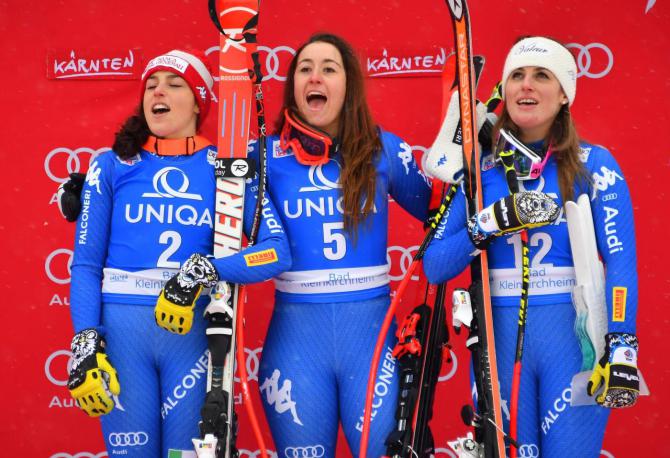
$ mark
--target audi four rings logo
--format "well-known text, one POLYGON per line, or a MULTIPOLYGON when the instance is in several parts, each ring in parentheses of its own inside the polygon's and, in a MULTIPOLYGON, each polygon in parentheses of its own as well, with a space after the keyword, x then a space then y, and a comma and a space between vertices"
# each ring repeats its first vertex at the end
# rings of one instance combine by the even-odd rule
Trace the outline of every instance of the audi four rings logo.
MULTIPOLYGON (((290 61, 295 54, 295 49, 286 45, 282 45, 272 48, 262 45, 257 48, 260 54, 261 62, 265 64, 262 70, 263 74, 263 81, 273 80, 272 79, 283 82, 287 80, 287 72, 290 61)), ((207 49, 204 54, 208 55, 215 52, 218 56, 220 46, 214 46, 207 49)), ((217 76, 213 77, 217 82, 221 79, 217 76)))
POLYGON ((85 452, 80 452, 73 454, 63 452, 59 452, 50 456, 49 458, 104 458, 108 457, 108 453, 104 451, 99 453, 85 452))
POLYGON ((324 456, 325 452, 325 448, 321 445, 313 445, 315 446, 292 447, 287 447, 284 452, 286 458, 319 458, 324 456))
POLYGON ((68 376, 72 363, 72 355, 70 351, 64 350, 59 350, 54 352, 46 359, 44 369, 47 379, 53 384, 59 386, 67 386, 68 376), (59 358, 61 362, 57 370, 58 374, 54 376, 54 370, 52 367, 56 358, 59 358), (66 363, 63 365, 63 360, 66 363))
POLYGON ((108 439, 109 444, 114 447, 131 446, 139 446, 144 445, 148 443, 148 434, 145 432, 123 432, 119 433, 113 433, 109 434, 108 439))
POLYGON ((85 147, 81 147, 74 150, 64 147, 58 147, 49 152, 45 158, 44 167, 47 175, 53 182, 62 183, 68 180, 70 173, 74 173, 83 172, 90 162, 101 153, 108 150, 108 147, 96 149, 85 147), (88 158, 87 162, 82 161, 83 157, 88 158))
POLYGON ((575 49, 577 52, 575 58, 578 70, 577 77, 584 76, 596 79, 606 76, 612 68, 614 63, 614 57, 612 52, 605 44, 599 43, 591 43, 587 45, 583 45, 578 43, 569 43, 565 47, 575 49), (592 54, 592 50, 599 50, 596 52, 592 54), (594 61, 597 62, 594 66, 594 61))
POLYGON ((55 250, 49 254, 45 261, 45 271, 48 278, 53 282, 57 284, 66 284, 70 283, 71 271, 71 266, 73 254, 72 250, 64 248, 60 248, 55 250))
MULTIPOLYGON (((261 451, 257 450, 253 451, 244 449, 240 449, 238 450, 240 457, 258 458, 257 457, 261 455, 261 451)), ((266 448, 267 455, 271 458, 278 458, 277 453, 274 451, 270 450, 266 448)))
POLYGON ((524 444, 519 447, 518 452, 518 458, 539 458, 540 455, 538 446, 534 444, 524 444))
MULTIPOLYGON (((419 247, 418 244, 410 247, 390 246, 387 250, 387 262, 392 268, 395 264, 392 261, 392 253, 396 252, 400 252, 400 258, 398 263, 401 273, 400 275, 393 275, 389 270, 389 278, 393 281, 399 281, 403 278, 412 262, 413 257, 413 253, 417 251, 419 247)), ((419 280, 418 275, 413 275, 410 280, 417 281, 419 280)))
MULTIPOLYGON (((248 381, 258 381, 258 376, 260 361, 260 355, 262 352, 263 348, 259 347, 253 350, 245 347, 244 351, 247 355, 246 362, 246 368, 248 376, 248 381)), ((235 382, 240 382, 239 376, 234 378, 235 382)))

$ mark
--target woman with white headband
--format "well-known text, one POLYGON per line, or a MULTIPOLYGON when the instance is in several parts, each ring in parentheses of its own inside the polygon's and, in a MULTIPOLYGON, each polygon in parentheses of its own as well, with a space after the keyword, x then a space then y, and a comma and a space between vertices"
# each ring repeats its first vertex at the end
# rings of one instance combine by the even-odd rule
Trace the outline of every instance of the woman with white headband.
MULTIPOLYGON (((81 211, 78 215, 71 283, 71 312, 75 335, 72 341, 73 362, 67 386, 76 402, 91 417, 100 417, 108 456, 166 457, 170 450, 193 451, 192 438, 199 436, 197 425, 205 395, 207 372, 207 344, 203 312, 209 297, 201 293, 203 288, 215 284, 218 279, 239 283, 261 282, 290 267, 291 260, 287 240, 269 195, 263 209, 257 244, 243 252, 218 260, 204 256, 212 252, 215 187, 214 163, 216 148, 205 138, 197 134, 211 106, 213 80, 206 57, 200 52, 174 50, 150 60, 142 76, 138 111, 124 122, 114 141, 113 150, 100 155, 91 163, 81 193, 81 211), (244 256, 254 252, 275 253, 261 265, 248 264, 244 256)), ((256 196, 251 188, 257 185, 257 179, 247 184, 244 220, 245 232, 251 225, 256 196)), ((78 195, 70 193, 73 202, 78 195)))
MULTIPOLYGON (((599 457, 610 408, 631 406, 636 402, 638 391, 636 319, 637 307, 637 273, 633 215, 630 194, 623 174, 609 150, 579 139, 570 110, 575 99, 577 69, 572 54, 558 42, 544 37, 527 37, 514 44, 505 61, 502 80, 503 110, 494 128, 495 145, 483 145, 482 174, 484 209, 475 215, 467 215, 464 193, 458 193, 447 219, 442 223, 424 258, 424 267, 430 282, 440 283, 456 276, 469 264, 477 250, 487 250, 488 255, 496 350, 502 398, 509 403, 516 346, 521 288, 521 230, 527 230, 530 266, 530 283, 520 391, 517 442, 538 448, 540 457, 599 457), (581 320, 578 324, 571 296, 577 281, 566 220, 561 208, 568 201, 576 201, 581 194, 588 195, 595 232, 597 252, 605 265, 603 330, 598 336, 586 335, 581 320), (588 384, 580 393, 570 391, 573 375, 595 366, 588 384), (570 399, 588 395, 594 397, 592 406, 570 406, 570 399), (516 180, 508 183, 502 163, 504 159, 514 166, 516 180)), ((439 150, 431 150, 427 164, 433 164, 428 172, 441 179, 448 178, 447 168, 437 167, 439 150)))

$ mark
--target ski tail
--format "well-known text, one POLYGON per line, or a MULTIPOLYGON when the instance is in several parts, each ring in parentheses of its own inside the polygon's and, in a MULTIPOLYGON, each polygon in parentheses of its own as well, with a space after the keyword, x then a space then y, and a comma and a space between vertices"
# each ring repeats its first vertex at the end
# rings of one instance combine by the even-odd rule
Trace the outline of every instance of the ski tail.
MULTIPOLYGON (((489 282, 487 253, 483 251, 471 264, 471 274, 472 280, 471 293, 474 317, 469 347, 472 353, 477 393, 477 404, 479 416, 483 419, 476 429, 476 441, 484 444, 485 457, 505 458, 505 447, 499 383, 498 377, 489 282)), ((456 53, 463 150, 464 186, 468 203, 468 213, 472 215, 483 208, 483 202, 481 184, 480 154, 476 134, 476 120, 475 79, 472 50, 469 14, 466 0, 447 0, 452 21, 456 53)))
MULTIPOLYGON (((220 33, 218 115, 215 210, 213 254, 217 258, 233 255, 242 249, 243 235, 245 179, 253 168, 246 160, 252 107, 252 84, 260 85, 261 76, 252 82, 250 75, 259 74, 259 67, 252 66, 258 17, 258 0, 209 0, 208 4, 210 16, 220 33), (230 169, 231 160, 238 167, 245 167, 247 171, 244 177, 226 175, 224 168, 230 169)), ((238 453, 235 444, 237 433, 237 419, 234 410, 234 357, 244 360, 244 354, 241 313, 243 313, 243 289, 238 285, 221 281, 213 288, 211 301, 206 310, 208 347, 210 352, 206 400, 201 412, 200 432, 202 437, 213 435, 217 438, 216 457, 237 457, 238 453)), ((256 437, 261 447, 262 456, 267 456, 249 394, 244 363, 238 364, 241 377, 242 393, 256 437)), ((260 186, 250 243, 254 243, 258 230, 264 189, 260 186)), ((258 174, 265 175, 262 163, 258 174)))

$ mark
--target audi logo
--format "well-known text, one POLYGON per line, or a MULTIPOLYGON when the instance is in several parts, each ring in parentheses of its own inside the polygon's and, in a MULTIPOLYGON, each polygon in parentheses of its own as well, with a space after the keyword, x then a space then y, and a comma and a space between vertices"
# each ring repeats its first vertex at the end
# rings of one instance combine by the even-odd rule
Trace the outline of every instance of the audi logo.
POLYGON ((591 43, 587 45, 582 45, 578 43, 570 43, 565 46, 576 50, 577 54, 575 58, 578 70, 577 77, 584 76, 595 79, 601 78, 607 75, 613 67, 614 61, 614 57, 612 51, 605 45, 601 43, 591 43), (591 53, 593 49, 596 49, 603 53, 606 59, 606 64, 602 70, 597 72, 592 68, 593 60, 591 53))
POLYGON ((540 455, 538 446, 534 444, 524 444, 519 447, 518 452, 518 458, 539 458, 540 455))
MULTIPOLYGON (((256 458, 261 455, 261 451, 257 450, 253 451, 244 449, 238 449, 240 457, 243 457, 256 458)), ((266 451, 269 457, 270 458, 277 458, 277 453, 273 451, 266 448, 266 451)))
POLYGON ((104 458, 108 457, 108 453, 104 451, 99 453, 85 452, 80 452, 73 454, 68 453, 64 452, 59 452, 50 456, 50 458, 104 458))
POLYGON ((145 432, 124 432, 120 433, 113 433, 109 434, 108 439, 109 444, 113 447, 132 446, 139 446, 144 445, 148 443, 149 435, 145 432))
POLYGON ((69 249, 61 248, 54 251, 48 255, 45 261, 45 271, 48 278, 53 282, 57 284, 66 284, 70 283, 71 273, 71 267, 73 251, 69 249), (55 270, 53 264, 55 259, 60 256, 61 261, 59 261, 59 268, 55 270), (62 255, 67 257, 63 259, 62 255), (66 263, 63 266, 62 262, 66 263), (66 270, 67 275, 64 274, 66 270))
POLYGON ((314 445, 316 446, 293 447, 287 447, 284 452, 286 458, 319 458, 324 456, 325 452, 325 448, 321 445, 314 445))
POLYGON ((454 351, 450 349, 449 351, 450 353, 450 358, 452 362, 452 367, 451 369, 446 375, 438 377, 438 382, 442 382, 446 381, 450 379, 456 374, 458 367, 458 363, 457 356, 454 352, 454 351))
MULTIPOLYGON (((393 275, 389 270, 389 278, 393 281, 400 281, 406 274, 412 262, 413 256, 413 252, 417 251, 419 247, 418 244, 410 247, 390 246, 387 250, 387 263, 393 267, 392 258, 392 253, 396 252, 400 252, 400 259, 398 264, 401 272, 401 275, 393 275)), ((410 280, 419 281, 419 276, 417 275, 413 275, 410 280)))
MULTIPOLYGON (((262 352, 263 348, 259 347, 253 350, 245 347, 244 351, 247 355, 246 362, 246 368, 248 377, 248 381, 258 381, 258 376, 260 361, 260 355, 262 352)), ((235 382, 240 382, 239 376, 234 378, 235 382)))
POLYGON ((68 376, 72 363, 71 359, 72 355, 70 351, 64 350, 59 350, 52 353, 45 362, 44 370, 47 378, 52 384, 59 386, 67 386, 68 376), (52 365, 55 359, 63 356, 67 358, 64 372, 62 366, 58 371, 59 376, 55 376, 53 372, 52 365))
POLYGON ((58 183, 62 183, 68 180, 69 174, 81 172, 83 173, 90 162, 102 152, 109 150, 109 147, 94 149, 86 147, 81 147, 74 150, 64 147, 58 147, 49 152, 45 157, 44 168, 47 176, 53 181, 58 183), (81 155, 89 155, 88 162, 82 163, 81 155))
MULTIPOLYGON (((263 67, 263 81, 274 80, 284 82, 287 78, 287 72, 290 60, 292 59, 296 51, 291 47, 286 45, 282 45, 272 48, 260 45, 258 49, 263 67)), ((220 46, 212 46, 205 51, 206 55, 219 52, 220 46)), ((215 76, 214 79, 219 82, 219 77, 215 76)))

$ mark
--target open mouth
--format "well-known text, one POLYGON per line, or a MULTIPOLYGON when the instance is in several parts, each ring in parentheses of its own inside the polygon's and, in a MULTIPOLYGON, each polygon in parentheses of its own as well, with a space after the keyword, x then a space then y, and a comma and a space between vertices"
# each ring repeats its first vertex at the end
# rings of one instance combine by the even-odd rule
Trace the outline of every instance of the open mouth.
POLYGON ((313 91, 307 94, 306 99, 308 106, 313 109, 318 109, 322 107, 327 101, 327 97, 322 93, 313 91))
POLYGON ((517 101, 517 104, 522 105, 537 105, 538 103, 536 100, 528 98, 524 98, 526 99, 521 99, 517 101))
POLYGON ((151 110, 153 114, 161 114, 166 113, 170 111, 170 109, 167 105, 162 103, 159 103, 152 106, 151 110))

